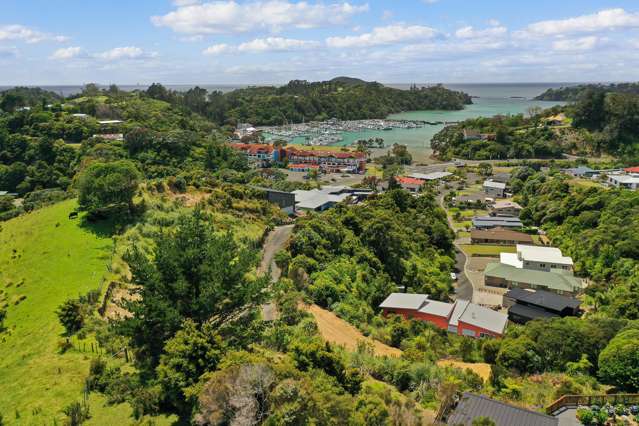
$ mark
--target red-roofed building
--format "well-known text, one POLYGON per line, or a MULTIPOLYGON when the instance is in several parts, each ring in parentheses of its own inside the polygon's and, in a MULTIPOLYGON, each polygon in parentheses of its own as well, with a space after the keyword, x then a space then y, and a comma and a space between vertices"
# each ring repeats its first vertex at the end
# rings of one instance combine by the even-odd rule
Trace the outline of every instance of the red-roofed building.
POLYGON ((365 172, 366 166, 366 153, 354 152, 320 151, 316 151, 300 149, 293 147, 288 147, 286 150, 289 162, 298 165, 302 164, 313 165, 317 165, 322 171, 333 173, 347 172, 356 173, 361 173, 365 172))
POLYGON ((410 177, 403 176, 395 177, 395 180, 402 188, 411 192, 418 192, 424 184, 425 182, 424 180, 410 177))
POLYGON ((259 167, 268 167, 272 161, 278 161, 283 158, 284 151, 269 144, 256 144, 236 143, 232 143, 230 147, 245 154, 249 162, 259 167))
POLYGON ((626 168, 624 170, 626 173, 639 174, 639 166, 634 167, 626 168))

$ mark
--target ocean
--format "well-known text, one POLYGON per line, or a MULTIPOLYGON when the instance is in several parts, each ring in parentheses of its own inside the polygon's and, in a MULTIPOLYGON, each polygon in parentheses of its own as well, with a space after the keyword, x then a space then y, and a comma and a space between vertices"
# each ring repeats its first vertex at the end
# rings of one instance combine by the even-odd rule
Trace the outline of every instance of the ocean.
MULTIPOLYGON (((466 92, 473 97, 473 104, 460 111, 416 111, 393 114, 388 118, 395 119, 450 122, 483 116, 488 117, 496 115, 525 114, 530 107, 535 106, 546 108, 562 103, 557 102, 539 101, 531 100, 536 96, 551 88, 574 85, 577 83, 471 83, 469 84, 442 84, 448 89, 466 92)), ((407 145, 411 151, 419 158, 428 157, 432 152, 430 148, 430 142, 433 136, 442 129, 444 125, 428 125, 422 128, 414 129, 396 129, 385 131, 343 132, 343 140, 335 146, 347 146, 358 140, 379 137, 383 138, 387 146, 397 143, 407 145)), ((82 89, 81 85, 73 86, 37 86, 65 96, 79 93, 82 89)), ((249 87, 249 85, 224 85, 205 84, 197 86, 211 91, 215 90, 227 92, 241 88, 249 87)), ((143 85, 123 85, 119 88, 126 91, 139 90, 144 90, 149 86, 143 85)), ((185 91, 197 85, 164 85, 168 88, 179 91, 185 91)), ((398 83, 388 83, 387 86, 403 89, 408 89, 412 84, 398 83)), ((291 143, 303 143, 301 138, 291 143)), ((10 87, 0 86, 0 91, 10 87)), ((426 86, 429 84, 417 84, 417 86, 426 86)))

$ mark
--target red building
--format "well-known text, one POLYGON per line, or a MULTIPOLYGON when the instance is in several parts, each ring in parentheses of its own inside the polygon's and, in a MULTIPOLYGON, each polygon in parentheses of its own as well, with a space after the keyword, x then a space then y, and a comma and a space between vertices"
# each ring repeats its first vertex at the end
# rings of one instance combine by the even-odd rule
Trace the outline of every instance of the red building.
POLYGON ((281 160, 284 156, 284 150, 281 148, 277 148, 269 144, 258 144, 236 143, 230 144, 232 148, 245 154, 249 162, 260 167, 268 167, 272 162, 281 160))
POLYGON ((322 171, 333 173, 347 172, 354 173, 364 173, 366 169, 366 153, 358 152, 317 151, 300 149, 293 147, 287 147, 286 154, 290 163, 299 164, 305 164, 318 165, 322 171))
POLYGON ((441 329, 460 335, 472 337, 502 337, 505 331, 508 319, 507 315, 492 310, 463 300, 458 300, 454 303, 447 303, 430 300, 427 295, 419 294, 391 293, 380 306, 385 314, 399 314, 408 319, 416 319, 428 322, 441 329))

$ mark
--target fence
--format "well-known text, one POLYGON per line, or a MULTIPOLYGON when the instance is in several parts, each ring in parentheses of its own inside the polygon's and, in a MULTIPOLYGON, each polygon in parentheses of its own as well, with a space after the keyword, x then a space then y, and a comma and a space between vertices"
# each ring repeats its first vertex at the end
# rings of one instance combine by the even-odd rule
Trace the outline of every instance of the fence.
POLYGON ((604 394, 602 395, 566 395, 553 402, 550 406, 546 408, 546 412, 551 415, 562 409, 567 407, 590 406, 596 405, 601 406, 608 404, 613 405, 621 404, 626 405, 632 405, 639 404, 639 394, 604 394))

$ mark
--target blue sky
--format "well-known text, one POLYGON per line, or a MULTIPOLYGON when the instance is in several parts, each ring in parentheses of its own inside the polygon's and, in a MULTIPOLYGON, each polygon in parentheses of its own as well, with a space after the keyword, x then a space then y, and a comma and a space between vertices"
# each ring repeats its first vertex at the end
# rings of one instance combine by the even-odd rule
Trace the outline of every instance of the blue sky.
POLYGON ((639 2, 598 0, 507 0, 351 0, 345 1, 247 0, 111 0, 107 2, 84 0, 3 0, 0 16, 0 85, 29 84, 80 84, 90 82, 127 84, 159 82, 167 84, 198 84, 281 83, 293 79, 319 80, 345 75, 389 83, 626 81, 639 80, 639 2))

